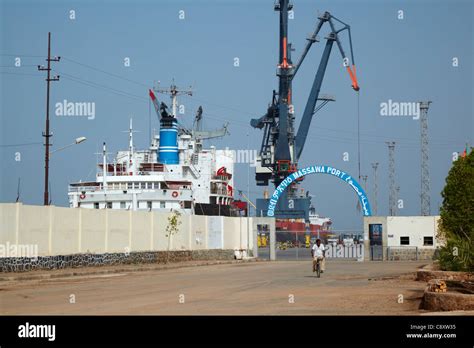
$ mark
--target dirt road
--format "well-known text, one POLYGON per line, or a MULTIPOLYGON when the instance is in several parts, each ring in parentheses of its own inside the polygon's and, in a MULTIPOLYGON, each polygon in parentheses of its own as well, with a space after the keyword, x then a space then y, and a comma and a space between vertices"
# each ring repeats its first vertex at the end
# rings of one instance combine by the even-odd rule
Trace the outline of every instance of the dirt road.
POLYGON ((0 282, 0 314, 151 314, 184 315, 203 314, 238 315, 242 314, 257 315, 277 314, 290 315, 327 315, 342 314, 346 315, 375 314, 386 315, 417 314, 422 312, 418 308, 426 283, 414 281, 413 272, 425 262, 354 262, 329 260, 327 264, 327 270, 318 280, 311 271, 311 264, 307 261, 254 262, 250 263, 206 266, 154 271, 125 273, 115 273, 43 280, 0 282))

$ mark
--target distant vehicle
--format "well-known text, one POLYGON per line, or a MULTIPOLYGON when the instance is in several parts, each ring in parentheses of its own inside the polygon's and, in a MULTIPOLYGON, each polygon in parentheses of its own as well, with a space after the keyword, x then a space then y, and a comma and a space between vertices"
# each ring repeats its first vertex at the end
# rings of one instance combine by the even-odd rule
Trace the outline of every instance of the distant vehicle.
POLYGON ((349 246, 354 244, 354 239, 352 238, 344 238, 343 240, 343 244, 346 245, 348 245, 349 246))

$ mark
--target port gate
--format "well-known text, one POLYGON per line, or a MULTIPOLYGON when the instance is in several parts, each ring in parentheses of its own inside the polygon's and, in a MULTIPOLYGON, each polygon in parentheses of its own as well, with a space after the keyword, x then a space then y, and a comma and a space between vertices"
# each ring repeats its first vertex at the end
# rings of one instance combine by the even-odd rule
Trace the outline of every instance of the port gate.
MULTIPOLYGON (((257 229, 253 231, 257 237, 258 253, 260 258, 276 259, 283 260, 311 260, 311 247, 314 242, 308 233, 300 231, 276 231, 267 235, 265 231, 257 229)), ((371 216, 371 209, 368 197, 359 183, 348 173, 334 167, 323 165, 313 165, 299 170, 291 174, 280 183, 270 198, 267 210, 264 212, 266 216, 271 217, 275 216, 275 211, 279 197, 293 181, 310 174, 324 174, 335 176, 354 190, 360 203, 362 212, 364 216, 371 216)), ((342 258, 359 259, 363 259, 364 245, 355 243, 350 245, 332 245, 332 249, 333 255, 343 255, 342 258)), ((379 257, 377 253, 374 257, 375 259, 379 257)))

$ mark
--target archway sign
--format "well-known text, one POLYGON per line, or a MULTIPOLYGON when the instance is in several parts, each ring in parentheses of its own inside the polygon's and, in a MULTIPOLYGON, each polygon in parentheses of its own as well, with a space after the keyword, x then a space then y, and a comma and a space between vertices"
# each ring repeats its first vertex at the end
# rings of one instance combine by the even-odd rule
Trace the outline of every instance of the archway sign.
POLYGON ((371 210, 368 198, 365 192, 357 181, 347 173, 336 168, 324 165, 314 165, 299 170, 293 173, 283 180, 275 190, 270 199, 267 212, 267 216, 271 217, 274 216, 276 205, 281 194, 292 182, 301 177, 311 174, 321 173, 322 174, 328 174, 337 177, 346 183, 357 193, 362 209, 364 216, 371 216, 371 210))

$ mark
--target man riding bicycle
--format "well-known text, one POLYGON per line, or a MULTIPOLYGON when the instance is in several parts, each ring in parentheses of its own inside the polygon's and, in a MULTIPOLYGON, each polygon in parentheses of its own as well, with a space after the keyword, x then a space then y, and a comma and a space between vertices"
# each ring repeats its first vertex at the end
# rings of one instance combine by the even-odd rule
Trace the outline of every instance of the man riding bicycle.
POLYGON ((321 273, 323 273, 325 269, 325 248, 320 239, 317 239, 315 244, 313 246, 311 252, 311 254, 313 258, 313 272, 316 272, 316 267, 319 260, 321 268, 321 273))

